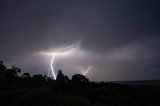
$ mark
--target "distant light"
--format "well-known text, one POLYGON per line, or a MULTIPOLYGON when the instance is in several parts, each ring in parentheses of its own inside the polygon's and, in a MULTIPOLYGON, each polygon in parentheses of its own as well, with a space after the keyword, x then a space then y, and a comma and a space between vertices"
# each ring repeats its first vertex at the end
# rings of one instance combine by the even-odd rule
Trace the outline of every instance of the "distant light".
POLYGON ((82 71, 82 75, 86 76, 88 74, 92 67, 90 66, 88 66, 87 69, 83 70, 82 71))

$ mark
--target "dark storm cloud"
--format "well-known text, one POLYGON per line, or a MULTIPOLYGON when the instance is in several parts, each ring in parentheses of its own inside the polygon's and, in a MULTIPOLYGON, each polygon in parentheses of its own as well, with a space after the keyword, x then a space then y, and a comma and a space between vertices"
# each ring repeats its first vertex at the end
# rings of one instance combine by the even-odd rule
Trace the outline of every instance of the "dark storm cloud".
MULTIPOLYGON (((35 52, 42 51, 68 45, 74 44, 78 41, 81 41, 81 52, 84 52, 83 58, 79 59, 71 58, 70 61, 76 63, 73 69, 68 68, 72 64, 60 62, 64 67, 62 68, 67 68, 73 70, 78 67, 83 63, 92 65, 94 71, 88 76, 95 80, 110 80, 145 79, 157 79, 160 72, 159 62, 160 58, 159 54, 160 52, 160 14, 159 1, 157 0, 93 0, 40 0, 1 0, 0 3, 0 48, 0 58, 7 62, 9 65, 10 63, 21 65, 26 71, 29 70, 34 71, 45 73, 41 70, 46 70, 47 61, 41 61, 45 58, 34 55, 35 52), (97 75, 96 78, 93 76, 97 75)), ((74 73, 73 71, 69 73, 74 73)))
MULTIPOLYGON (((135 1, 131 0, 133 1, 119 1, 113 2, 107 5, 104 5, 104 8, 97 9, 99 13, 101 13, 98 19, 100 20, 93 20, 96 22, 95 26, 96 27, 91 30, 95 29, 97 29, 89 33, 89 37, 88 35, 84 43, 88 45, 88 48, 91 48, 105 51, 110 49, 110 48, 119 46, 131 43, 138 39, 147 39, 145 38, 152 39, 158 39, 159 37, 160 19, 159 21, 160 16, 159 12, 160 12, 158 4, 158 2, 154 1, 153 2, 145 1, 135 1)), ((96 13, 93 13, 93 17, 94 15, 96 13)))

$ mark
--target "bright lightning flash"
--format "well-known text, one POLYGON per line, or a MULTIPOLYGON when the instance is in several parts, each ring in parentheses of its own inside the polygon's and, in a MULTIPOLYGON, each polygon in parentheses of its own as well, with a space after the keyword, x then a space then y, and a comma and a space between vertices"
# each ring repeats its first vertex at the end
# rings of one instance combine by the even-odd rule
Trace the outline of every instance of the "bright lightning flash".
POLYGON ((53 64, 54 64, 55 57, 58 56, 67 56, 71 54, 74 48, 73 46, 69 46, 71 47, 67 47, 62 49, 57 49, 56 51, 49 53, 51 52, 46 53, 46 51, 44 54, 52 56, 51 60, 50 65, 51 70, 49 71, 48 75, 48 77, 51 72, 51 77, 52 75, 55 80, 56 78, 56 74, 54 70, 53 64))
POLYGON ((87 69, 86 69, 82 71, 82 75, 86 76, 88 74, 92 67, 90 66, 88 66, 87 69))

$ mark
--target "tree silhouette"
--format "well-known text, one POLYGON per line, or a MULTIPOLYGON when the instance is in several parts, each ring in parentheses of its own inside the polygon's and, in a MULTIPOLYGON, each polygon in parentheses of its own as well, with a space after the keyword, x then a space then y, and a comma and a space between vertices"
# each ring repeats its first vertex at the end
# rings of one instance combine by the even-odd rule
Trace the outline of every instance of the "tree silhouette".
POLYGON ((4 78, 4 72, 6 71, 6 67, 3 63, 3 61, 0 61, 0 80, 3 80, 4 78))
POLYGON ((6 69, 6 67, 3 63, 3 61, 0 61, 0 72, 4 72, 6 69))
POLYGON ((81 85, 89 82, 89 79, 88 79, 84 76, 80 74, 75 74, 77 75, 73 75, 72 78, 72 84, 75 85, 81 85))
POLYGON ((62 81, 64 77, 64 73, 63 75, 62 70, 58 70, 58 72, 57 76, 56 81, 62 81))
POLYGON ((19 73, 21 73, 21 69, 20 68, 13 65, 12 64, 12 68, 11 69, 14 76, 18 76, 19 73))
POLYGON ((58 70, 58 72, 56 80, 56 84, 59 90, 62 90, 63 88, 67 88, 69 84, 69 79, 66 75, 65 77, 64 74, 63 75, 62 70, 58 70))
POLYGON ((37 75, 33 75, 32 80, 33 83, 38 84, 44 84, 46 81, 46 79, 43 75, 39 74, 37 75))
POLYGON ((26 80, 32 79, 31 78, 31 77, 29 73, 23 73, 23 75, 21 75, 21 79, 22 78, 26 80))
POLYGON ((15 66, 12 66, 12 68, 8 69, 7 68, 5 72, 4 70, 4 75, 3 79, 9 81, 14 81, 17 77, 18 79, 18 74, 21 73, 21 69, 15 66))

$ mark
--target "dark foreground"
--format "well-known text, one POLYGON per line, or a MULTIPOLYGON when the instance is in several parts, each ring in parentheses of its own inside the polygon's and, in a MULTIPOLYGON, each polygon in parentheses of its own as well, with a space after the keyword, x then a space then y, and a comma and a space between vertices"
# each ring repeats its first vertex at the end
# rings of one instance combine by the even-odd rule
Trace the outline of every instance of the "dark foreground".
POLYGON ((32 77, 28 74, 30 73, 25 73, 20 76, 17 74, 20 73, 20 69, 16 67, 14 67, 10 69, 2 68, 0 65, 0 106, 160 106, 160 86, 158 85, 145 85, 141 84, 137 85, 136 84, 132 85, 113 83, 107 83, 103 82, 99 83, 90 82, 88 79, 81 75, 77 74, 73 76, 72 75, 72 79, 69 79, 66 75, 65 77, 61 71, 59 71, 57 76, 57 80, 54 80, 45 76, 41 75, 33 75, 32 77))

